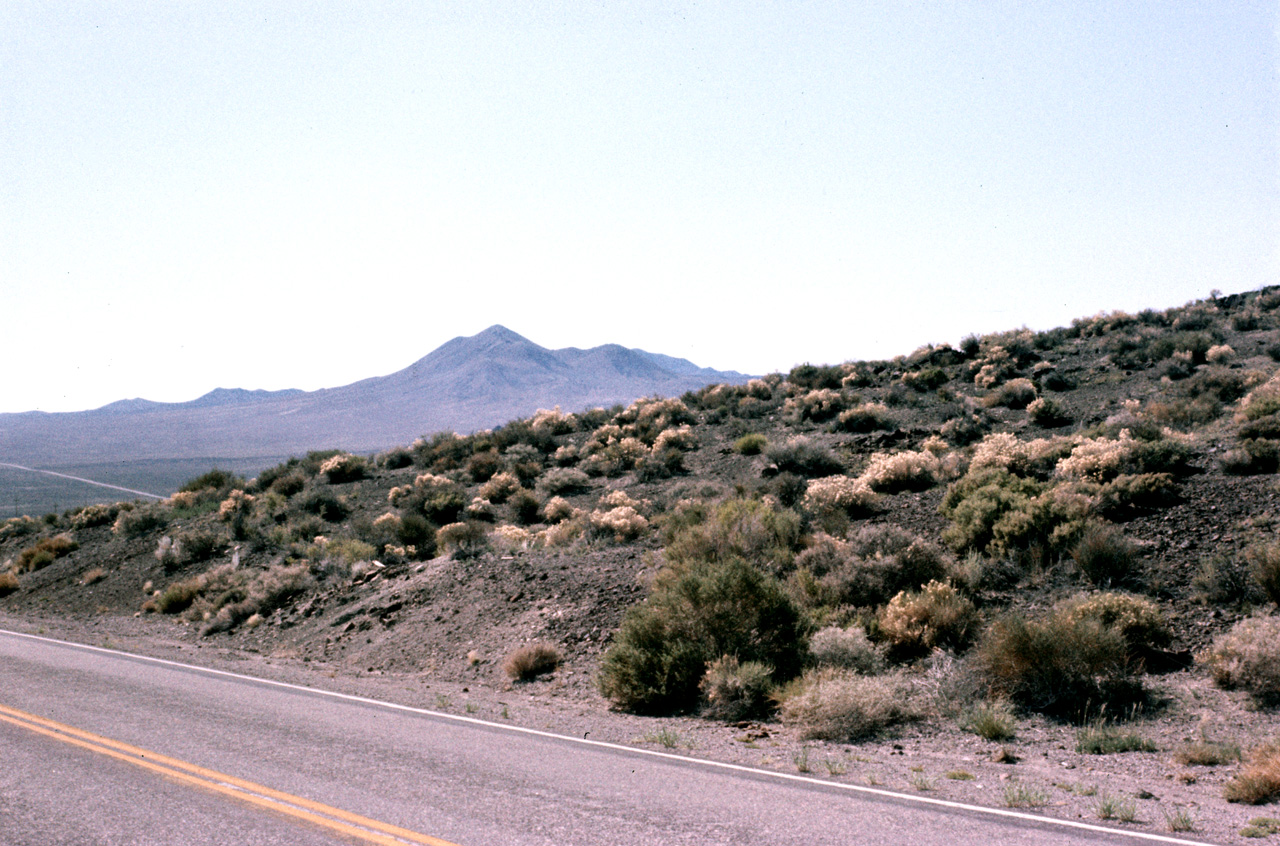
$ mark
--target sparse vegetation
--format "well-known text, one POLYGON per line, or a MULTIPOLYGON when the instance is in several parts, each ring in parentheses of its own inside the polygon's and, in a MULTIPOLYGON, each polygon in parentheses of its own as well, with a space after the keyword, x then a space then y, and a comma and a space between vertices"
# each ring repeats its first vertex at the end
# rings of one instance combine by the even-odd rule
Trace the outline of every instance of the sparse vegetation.
POLYGON ((530 681, 539 676, 552 672, 558 668, 562 660, 559 650, 549 644, 535 643, 519 647, 508 655, 503 663, 503 671, 514 681, 530 681))

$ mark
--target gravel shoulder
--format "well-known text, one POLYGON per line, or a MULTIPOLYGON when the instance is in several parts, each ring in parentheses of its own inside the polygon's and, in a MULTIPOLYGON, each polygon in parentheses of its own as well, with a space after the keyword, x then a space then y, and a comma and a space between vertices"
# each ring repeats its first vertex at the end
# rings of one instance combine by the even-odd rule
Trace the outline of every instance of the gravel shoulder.
POLYGON ((1152 686, 1166 703, 1157 717, 1125 725, 1153 743, 1158 751, 1092 756, 1075 751, 1078 728, 1037 717, 1020 719, 1015 738, 998 744, 960 730, 954 718, 908 725, 886 739, 853 744, 801 740, 794 731, 775 722, 725 725, 693 717, 648 718, 611 711, 592 685, 593 661, 571 660, 552 676, 514 685, 485 664, 412 672, 355 669, 347 661, 303 658, 287 646, 272 650, 245 649, 199 637, 192 627, 155 617, 137 619, 106 615, 80 617, 0 614, 1 628, 436 711, 774 771, 786 772, 991 807, 1017 807, 1046 816, 1112 825, 1124 830, 1216 843, 1254 842, 1239 832, 1267 809, 1227 804, 1221 788, 1240 766, 1192 767, 1177 764, 1174 751, 1198 739, 1241 742, 1280 734, 1277 715, 1250 708, 1246 695, 1210 688, 1190 670, 1157 677, 1152 686), (1119 815, 1133 814, 1133 822, 1102 822, 1099 812, 1110 803, 1119 815), (1194 823, 1191 832, 1170 832, 1171 821, 1182 817, 1194 823))

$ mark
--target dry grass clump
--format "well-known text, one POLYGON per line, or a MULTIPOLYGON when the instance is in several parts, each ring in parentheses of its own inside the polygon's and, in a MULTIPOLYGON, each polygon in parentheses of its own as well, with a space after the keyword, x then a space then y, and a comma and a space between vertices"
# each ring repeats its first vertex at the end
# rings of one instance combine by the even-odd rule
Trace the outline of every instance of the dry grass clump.
POLYGON ((553 646, 543 643, 534 643, 517 648, 504 659, 503 670, 514 681, 528 682, 541 675, 555 671, 563 660, 560 652, 553 646))
POLYGON ((850 627, 828 626, 814 633, 810 640, 809 649, 812 660, 818 667, 830 667, 847 669, 864 675, 875 675, 884 669, 883 650, 871 642, 861 626, 855 625, 850 627))
POLYGON ((1247 762, 1241 772, 1224 786, 1224 797, 1228 802, 1248 804, 1260 804, 1273 801, 1280 797, 1280 743, 1272 741, 1254 748, 1248 753, 1247 762))
POLYGON ((1250 546, 1244 551, 1243 560, 1253 578, 1273 602, 1280 606, 1280 543, 1258 543, 1250 546))
POLYGON ((39 540, 33 545, 21 551, 14 568, 17 573, 30 572, 41 569, 46 566, 78 549, 78 543, 68 534, 64 533, 39 540))
POLYGON ((1238 744, 1213 742, 1206 739, 1186 744, 1174 752, 1174 760, 1184 766, 1216 766, 1241 760, 1242 754, 1238 744))
POLYGON ((899 676, 863 676, 849 670, 837 668, 820 668, 807 672, 783 691, 780 714, 783 723, 795 727, 803 738, 853 742, 873 736, 894 725, 914 718, 915 714, 909 704, 908 687, 899 676))
POLYGON ((1261 702, 1268 705, 1280 703, 1280 616, 1255 616, 1239 621, 1226 633, 1216 638, 1209 649, 1198 658, 1207 666, 1217 684, 1226 689, 1242 688, 1248 691, 1261 702))
POLYGON ((1002 700, 982 702, 962 714, 959 723, 961 729, 991 741, 1003 741, 1011 739, 1015 736, 1017 724, 1016 716, 1009 702, 1002 700))
POLYGON ((702 711, 704 716, 729 722, 766 716, 771 710, 772 668, 763 663, 752 661, 741 662, 735 657, 726 655, 719 658, 709 664, 699 686, 705 704, 702 711))
POLYGON ((864 479, 857 479, 843 475, 836 475, 812 480, 808 484, 803 497, 804 507, 812 513, 839 512, 850 515, 866 514, 874 510, 878 497, 864 479))
POLYGON ((757 455, 763 452, 768 444, 767 438, 763 434, 757 433, 749 433, 739 438, 734 442, 733 447, 734 451, 744 456, 757 455))
POLYGON ((859 478, 874 491, 892 493, 909 490, 914 491, 926 490, 936 485, 940 464, 936 455, 926 449, 918 452, 910 451, 895 453, 877 453, 872 456, 866 468, 859 478))
POLYGON ((20 581, 18 575, 11 570, 0 573, 0 596, 5 596, 18 590, 20 586, 20 581))
POLYGON ((649 523, 633 506, 624 505, 604 511, 594 510, 589 517, 590 525, 594 534, 610 538, 619 543, 633 540, 648 531, 649 523))
POLYGON ((80 584, 84 586, 88 586, 104 580, 107 576, 107 571, 102 568, 94 568, 85 573, 81 578, 80 584))
POLYGON ((978 629, 979 617, 973 604, 950 585, 932 579, 920 592, 900 592, 894 596, 881 612, 879 618, 880 631, 896 651, 909 654, 920 654, 937 647, 963 649, 971 643, 978 629))

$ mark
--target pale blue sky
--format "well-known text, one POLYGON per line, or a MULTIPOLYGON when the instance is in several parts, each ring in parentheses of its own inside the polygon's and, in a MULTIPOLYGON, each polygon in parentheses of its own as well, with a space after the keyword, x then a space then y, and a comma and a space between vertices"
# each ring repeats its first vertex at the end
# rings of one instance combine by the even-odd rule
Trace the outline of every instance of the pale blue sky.
POLYGON ((84 409, 133 395, 174 402, 217 388, 328 387, 397 370, 449 339, 499 322, 549 348, 615 342, 752 373, 787 369, 797 363, 891 356, 976 331, 1060 325, 1103 309, 1161 307, 1280 281, 1280 105, 1276 2, 1184 3, 362 3, 0 3, 0 356, 7 363, 0 411, 84 409))

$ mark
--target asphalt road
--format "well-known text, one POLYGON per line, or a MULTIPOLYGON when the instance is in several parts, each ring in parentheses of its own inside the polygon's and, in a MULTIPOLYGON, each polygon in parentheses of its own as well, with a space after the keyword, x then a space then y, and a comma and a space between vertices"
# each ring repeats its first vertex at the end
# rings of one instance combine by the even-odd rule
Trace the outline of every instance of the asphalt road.
POLYGON ((913 844, 1123 844, 1188 841, 1172 837, 1126 834, 1007 816, 805 778, 711 764, 675 755, 597 744, 330 694, 0 632, 0 845, 95 844, 214 844, 449 843, 464 846, 607 844, 913 844))

